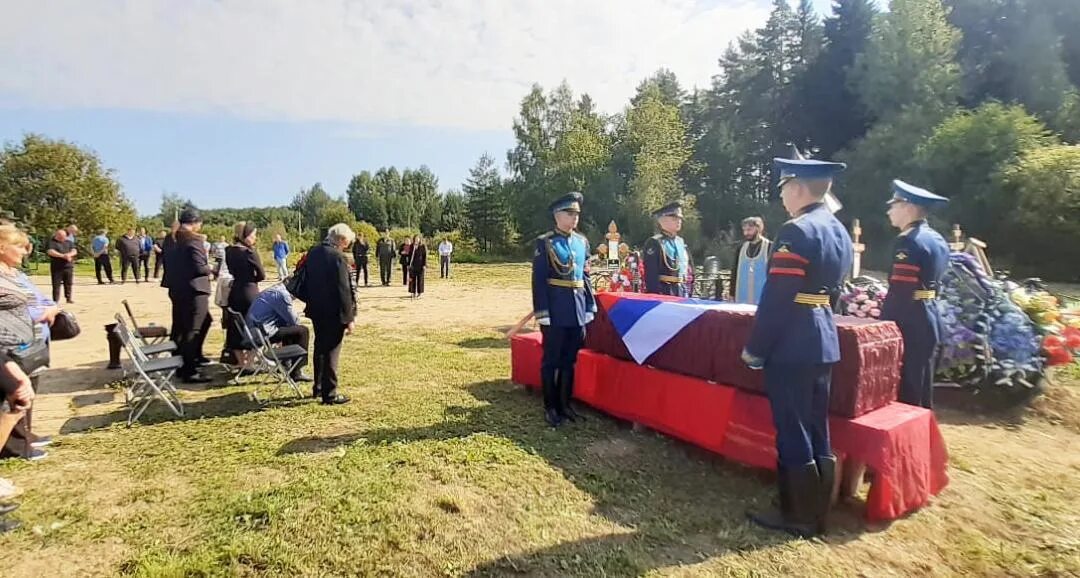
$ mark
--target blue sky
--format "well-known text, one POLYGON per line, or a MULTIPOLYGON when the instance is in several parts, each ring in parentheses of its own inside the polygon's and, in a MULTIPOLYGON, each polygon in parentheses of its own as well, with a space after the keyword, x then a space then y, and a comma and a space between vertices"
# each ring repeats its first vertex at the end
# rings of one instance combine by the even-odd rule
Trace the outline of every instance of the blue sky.
MULTIPOLYGON (((442 2, 427 0, 304 2, 297 0, 241 0, 131 1, 25 0, 6 5, 0 29, 0 141, 16 140, 28 130, 93 148, 115 173, 141 213, 155 213, 163 192, 180 193, 204 207, 286 204, 299 189, 320 181, 331 194, 341 194, 352 174, 386 165, 431 167, 444 189, 458 187, 481 154, 490 152, 501 165, 512 142, 511 124, 518 103, 533 81, 551 87, 565 78, 577 92, 589 92, 607 112, 622 109, 638 81, 662 65, 675 71, 684 85, 707 85, 723 47, 741 31, 761 25, 768 10, 768 0, 579 0, 442 2)), ((815 0, 820 10, 827 9, 830 0, 815 0)))

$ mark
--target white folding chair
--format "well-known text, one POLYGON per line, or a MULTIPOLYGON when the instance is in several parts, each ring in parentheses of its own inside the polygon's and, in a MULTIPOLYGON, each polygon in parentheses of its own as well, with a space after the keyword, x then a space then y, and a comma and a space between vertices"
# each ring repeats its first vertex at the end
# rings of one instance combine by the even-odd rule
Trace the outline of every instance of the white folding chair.
MULTIPOLYGON (((250 377, 264 375, 274 380, 274 388, 270 393, 270 397, 274 396, 283 385, 288 385, 298 397, 304 397, 291 374, 308 354, 300 345, 274 347, 261 329, 253 332, 243 316, 231 308, 226 308, 226 314, 236 330, 240 333, 245 346, 252 347, 248 352, 250 357, 247 364, 241 364, 233 381, 237 383, 246 371, 250 377)), ((253 392, 254 399, 261 402, 258 387, 253 392)))
POLYGON ((115 329, 131 362, 132 369, 128 385, 125 389, 125 397, 130 409, 127 423, 129 427, 137 420, 155 399, 159 399, 178 417, 183 417, 184 409, 177 392, 170 380, 183 365, 182 357, 174 356, 150 357, 140 346, 120 314, 116 314, 117 325, 115 329))

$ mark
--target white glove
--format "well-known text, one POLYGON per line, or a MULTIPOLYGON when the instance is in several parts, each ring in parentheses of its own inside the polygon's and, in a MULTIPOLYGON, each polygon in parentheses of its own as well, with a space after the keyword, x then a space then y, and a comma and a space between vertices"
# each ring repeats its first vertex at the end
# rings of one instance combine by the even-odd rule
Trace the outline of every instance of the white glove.
POLYGON ((537 318, 537 323, 542 326, 549 326, 551 322, 549 317, 543 317, 541 318, 537 318))
POLYGON ((594 319, 595 318, 595 314, 591 312, 587 312, 585 315, 585 324, 591 323, 594 319))

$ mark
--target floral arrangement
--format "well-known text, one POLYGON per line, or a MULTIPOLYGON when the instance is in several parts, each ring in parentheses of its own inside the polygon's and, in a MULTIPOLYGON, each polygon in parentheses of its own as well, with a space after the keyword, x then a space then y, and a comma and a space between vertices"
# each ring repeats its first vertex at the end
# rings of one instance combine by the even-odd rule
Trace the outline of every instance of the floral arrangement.
POLYGON ((841 295, 840 300, 841 314, 864 318, 880 319, 881 307, 884 301, 887 291, 885 287, 876 281, 867 281, 867 282, 851 285, 846 292, 841 295))
POLYGON ((1041 348, 1046 357, 1047 365, 1053 366, 1066 365, 1074 361, 1075 356, 1080 355, 1080 309, 1062 309, 1057 298, 1045 291, 1032 291, 1025 288, 1016 288, 1009 293, 1011 301, 1025 313, 1037 325, 1044 336, 1041 343, 1041 348))

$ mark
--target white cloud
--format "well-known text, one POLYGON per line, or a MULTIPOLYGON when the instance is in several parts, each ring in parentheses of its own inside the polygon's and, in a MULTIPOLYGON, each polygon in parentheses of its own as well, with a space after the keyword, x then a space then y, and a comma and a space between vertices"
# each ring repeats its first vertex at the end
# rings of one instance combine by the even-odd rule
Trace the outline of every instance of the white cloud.
POLYGON ((0 23, 0 100, 23 106, 120 108, 226 114, 255 118, 497 129, 507 129, 522 97, 534 81, 550 88, 565 78, 577 93, 589 92, 605 111, 620 110, 640 80, 662 66, 674 70, 684 85, 706 86, 727 43, 745 29, 761 26, 768 8, 762 0, 352 0, 96 0, 7 0, 0 23))

